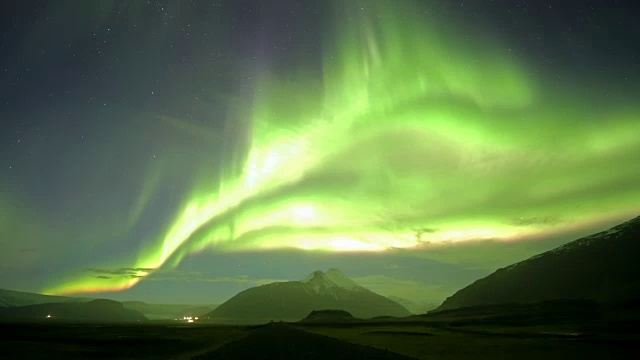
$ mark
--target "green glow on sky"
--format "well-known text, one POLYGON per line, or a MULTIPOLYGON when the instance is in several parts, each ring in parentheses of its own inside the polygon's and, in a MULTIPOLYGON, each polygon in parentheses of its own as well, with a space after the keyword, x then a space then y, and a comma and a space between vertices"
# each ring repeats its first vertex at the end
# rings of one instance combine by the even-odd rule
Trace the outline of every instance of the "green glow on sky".
MULTIPOLYGON (((636 154, 640 153, 640 113, 634 108, 591 112, 587 103, 567 94, 566 101, 549 101, 551 90, 533 80, 517 57, 491 40, 458 38, 442 25, 411 12, 368 1, 364 10, 355 2, 336 10, 336 37, 326 41, 322 79, 305 76, 280 78, 279 74, 263 74, 256 89, 248 139, 242 139, 239 152, 230 157, 227 171, 216 186, 196 187, 161 237, 142 250, 132 268, 175 266, 190 253, 212 249, 220 251, 267 250, 289 248, 324 251, 384 251, 392 248, 421 249, 430 244, 446 245, 482 240, 512 241, 544 235, 571 226, 590 223, 602 216, 633 214, 638 210, 640 174, 636 154)), ((52 286, 48 293, 66 293, 125 289, 136 284, 139 279, 98 280, 89 275, 79 275, 52 286)), ((151 173, 131 214, 131 223, 138 219, 159 179, 151 173)))

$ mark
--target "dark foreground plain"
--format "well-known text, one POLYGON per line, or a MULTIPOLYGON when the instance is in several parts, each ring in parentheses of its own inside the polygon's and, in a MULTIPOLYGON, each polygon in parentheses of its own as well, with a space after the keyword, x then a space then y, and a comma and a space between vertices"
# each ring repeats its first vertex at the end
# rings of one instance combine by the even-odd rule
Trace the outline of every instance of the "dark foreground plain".
POLYGON ((0 329, 3 335, 0 341, 0 359, 190 359, 203 352, 208 352, 226 343, 245 337, 250 331, 244 327, 236 327, 205 325, 196 325, 179 322, 169 323, 156 322, 149 324, 107 324, 33 322, 29 323, 0 323, 0 329))
POLYGON ((0 358, 5 359, 409 359, 507 359, 628 358, 640 350, 640 335, 638 315, 625 312, 601 318, 545 321, 501 316, 497 317, 476 316, 477 312, 463 312, 409 317, 411 318, 341 323, 273 323, 258 326, 223 326, 203 323, 191 324, 172 322, 156 322, 144 324, 130 324, 12 323, 0 324, 3 335, 0 341, 0 358))

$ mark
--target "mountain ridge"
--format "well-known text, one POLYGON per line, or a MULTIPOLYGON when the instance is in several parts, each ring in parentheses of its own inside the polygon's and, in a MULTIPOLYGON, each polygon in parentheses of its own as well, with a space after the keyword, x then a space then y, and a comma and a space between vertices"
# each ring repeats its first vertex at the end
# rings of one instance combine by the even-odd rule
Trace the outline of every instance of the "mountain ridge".
POLYGON ((438 311, 464 307, 514 303, 526 304, 554 300, 591 300, 601 303, 621 303, 637 300, 640 296, 640 261, 636 261, 640 253, 640 215, 611 228, 567 243, 561 246, 497 270, 488 276, 478 280, 449 297, 438 307, 438 311))
POLYGON ((111 322, 121 322, 146 321, 147 319, 143 314, 135 310, 125 308, 123 304, 117 301, 102 299, 97 299, 85 302, 70 302, 46 303, 12 307, 6 307, 0 308, 0 321, 24 320, 53 321, 88 321, 111 322))
POLYGON ((96 299, 89 298, 73 297, 53 295, 49 295, 19 291, 4 289, 0 289, 0 308, 5 307, 11 307, 33 305, 48 303, 75 303, 92 301, 96 299))
MULTIPOLYGON (((119 301, 126 309, 138 311, 143 314, 148 319, 154 320, 182 318, 184 316, 199 316, 209 312, 217 307, 217 304, 173 304, 151 303, 140 301, 119 301)), ((21 307, 34 305, 51 304, 79 304, 103 299, 39 294, 5 289, 0 289, 0 309, 21 307)))

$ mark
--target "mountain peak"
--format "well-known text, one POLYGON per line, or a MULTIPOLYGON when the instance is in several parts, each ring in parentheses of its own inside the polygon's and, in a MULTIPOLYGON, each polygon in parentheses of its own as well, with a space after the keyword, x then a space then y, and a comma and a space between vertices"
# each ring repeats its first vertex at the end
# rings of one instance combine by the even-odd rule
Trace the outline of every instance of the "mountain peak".
POLYGON ((406 316, 411 315, 403 306, 356 283, 339 270, 334 268, 326 271, 314 271, 301 281, 277 282, 258 286, 242 291, 205 316, 218 321, 244 323, 261 323, 269 319, 273 320, 298 321, 306 317, 313 311, 322 311, 318 314, 322 319, 329 313, 334 314, 336 310, 346 311, 357 318, 370 318, 378 316, 406 316))
POLYGON ((302 281, 303 283, 307 283, 315 279, 316 278, 322 278, 326 276, 324 272, 319 270, 315 271, 306 276, 302 281))
POLYGON ((360 287, 358 284, 346 276, 343 272, 336 268, 330 268, 327 272, 319 271, 315 271, 307 276, 302 282, 310 285, 315 288, 329 288, 336 287, 349 290, 353 290, 360 287))

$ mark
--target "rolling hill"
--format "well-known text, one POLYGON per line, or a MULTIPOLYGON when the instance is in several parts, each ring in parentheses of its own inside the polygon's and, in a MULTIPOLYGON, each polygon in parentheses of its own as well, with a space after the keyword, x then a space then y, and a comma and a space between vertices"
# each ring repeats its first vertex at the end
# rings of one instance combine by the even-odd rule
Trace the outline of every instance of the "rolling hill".
MULTIPOLYGON (((198 316, 208 313, 217 307, 217 305, 211 304, 204 304, 200 305, 194 304, 156 304, 139 301, 121 301, 124 308, 137 311, 141 313, 147 318, 151 320, 171 320, 185 316, 198 316)), ((56 296, 10 290, 0 289, 0 309, 4 307, 18 307, 32 305, 62 303, 68 304, 77 303, 85 303, 97 299, 78 297, 56 296)))
POLYGON ((9 290, 0 289, 0 307, 10 307, 32 305, 48 303, 70 303, 87 302, 95 299, 47 295, 9 290))
POLYGON ((121 303, 110 300, 93 300, 86 302, 54 303, 50 303, 11 307, 0 308, 0 320, 7 321, 37 320, 66 321, 117 322, 125 322, 142 321, 147 319, 140 312, 125 308, 121 303))

